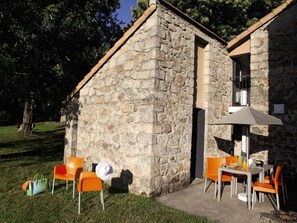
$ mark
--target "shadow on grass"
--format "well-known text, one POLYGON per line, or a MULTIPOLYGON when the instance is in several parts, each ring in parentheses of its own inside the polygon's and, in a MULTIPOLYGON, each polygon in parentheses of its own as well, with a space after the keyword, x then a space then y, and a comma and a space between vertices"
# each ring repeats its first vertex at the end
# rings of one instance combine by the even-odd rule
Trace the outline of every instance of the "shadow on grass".
POLYGON ((66 128, 64 126, 62 127, 54 130, 42 131, 34 131, 33 129, 32 134, 39 135, 45 135, 49 133, 52 133, 62 131, 66 128))
POLYGON ((2 152, 0 158, 1 162, 9 162, 15 160, 27 159, 29 158, 36 157, 40 159, 38 160, 45 161, 54 161, 63 159, 64 141, 64 131, 58 130, 53 131, 43 132, 36 134, 34 134, 28 137, 23 137, 18 139, 14 141, 11 141, 7 143, 1 143, 1 147, 2 152), (5 152, 2 151, 8 150, 5 152))
POLYGON ((121 177, 116 177, 112 178, 111 183, 111 187, 108 189, 109 193, 113 194, 122 193, 128 193, 129 189, 129 185, 131 185, 133 181, 133 175, 131 171, 127 169, 126 170, 122 169, 120 176, 121 177))

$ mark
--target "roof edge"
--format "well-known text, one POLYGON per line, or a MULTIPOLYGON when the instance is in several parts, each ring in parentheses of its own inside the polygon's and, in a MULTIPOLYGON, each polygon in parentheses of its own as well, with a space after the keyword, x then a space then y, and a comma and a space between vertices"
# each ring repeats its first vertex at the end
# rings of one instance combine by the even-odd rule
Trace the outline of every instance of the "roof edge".
POLYGON ((157 2, 161 4, 175 12, 177 14, 181 16, 181 17, 189 22, 200 29, 204 32, 205 32, 212 37, 219 41, 221 44, 226 45, 227 45, 227 41, 226 41, 219 36, 215 33, 204 26, 195 20, 190 17, 186 14, 171 4, 167 2, 164 0, 157 0, 157 2))
POLYGON ((273 10, 268 14, 260 19, 254 24, 238 35, 228 42, 227 49, 229 52, 248 39, 251 34, 259 28, 274 18, 290 6, 296 1, 294 0, 287 0, 279 6, 273 10))
POLYGON ((114 45, 111 49, 107 51, 107 52, 91 70, 88 74, 86 74, 84 78, 77 85, 71 93, 67 96, 66 100, 66 104, 72 99, 75 94, 79 92, 81 88, 87 84, 87 83, 103 65, 112 57, 127 40, 131 37, 146 20, 156 11, 157 7, 156 5, 151 5, 143 14, 139 19, 137 19, 134 23, 124 34, 114 45))
POLYGON ((119 49, 137 30, 152 14, 157 10, 158 4, 163 5, 171 10, 181 17, 206 33, 210 36, 214 38, 222 44, 227 46, 227 42, 216 34, 184 13, 169 3, 163 0, 156 0, 157 4, 153 4, 145 11, 141 17, 134 22, 134 23, 124 34, 114 45, 98 62, 84 77, 77 85, 71 93, 67 96, 66 101, 66 105, 74 96, 74 95, 78 93, 104 64, 116 53, 119 49))

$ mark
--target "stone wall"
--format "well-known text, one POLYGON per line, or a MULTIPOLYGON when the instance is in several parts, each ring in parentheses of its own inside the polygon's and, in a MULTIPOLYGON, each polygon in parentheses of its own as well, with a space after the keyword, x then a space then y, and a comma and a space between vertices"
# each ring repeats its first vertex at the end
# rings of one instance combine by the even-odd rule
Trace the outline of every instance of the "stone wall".
MULTIPOLYGON (((77 139, 76 156, 86 157, 85 169, 91 170, 91 164, 106 160, 114 167, 114 179, 120 181, 123 174, 129 172, 132 178, 129 187, 129 192, 151 196, 157 196, 178 190, 190 184, 191 141, 192 133, 192 115, 194 100, 194 70, 195 40, 197 36, 208 43, 205 48, 205 95, 206 125, 208 126, 210 120, 221 117, 228 107, 231 93, 225 86, 231 84, 227 81, 231 74, 231 61, 227 56, 224 46, 164 7, 158 6, 157 12, 150 16, 147 20, 86 84, 80 91, 77 127, 77 139)), ((205 140, 205 153, 213 155, 218 153, 211 136, 212 127, 206 127, 205 140), (208 143, 212 143, 212 147, 208 149, 208 143)), ((69 143, 65 148, 65 156, 73 153, 72 148, 69 143)), ((66 139, 70 138, 72 127, 66 131, 66 139)), ((218 137, 225 134, 218 132, 218 137)))
POLYGON ((67 105, 66 110, 65 108, 66 123, 66 127, 64 149, 64 161, 66 161, 65 158, 71 156, 76 156, 77 146, 77 135, 78 125, 77 127, 78 121, 78 108, 79 110, 78 102, 79 94, 76 94, 67 105))
POLYGON ((160 24, 158 33, 160 38, 160 47, 158 53, 159 75, 159 85, 157 89, 158 96, 155 106, 158 112, 157 117, 158 125, 161 125, 160 131, 156 133, 157 144, 153 146, 154 159, 155 163, 154 168, 156 194, 161 194, 168 193, 181 188, 189 184, 190 175, 192 125, 192 114, 194 103, 194 76, 195 50, 195 41, 196 37, 203 40, 206 45, 205 49, 204 76, 204 82, 205 96, 204 101, 206 113, 205 150, 205 155, 213 155, 218 153, 216 144, 209 149, 208 144, 213 142, 213 137, 211 137, 211 128, 208 128, 209 120, 210 116, 212 120, 215 111, 218 118, 227 110, 229 104, 231 91, 226 89, 226 86, 231 84, 228 78, 231 73, 231 61, 228 57, 225 49, 221 44, 171 12, 165 8, 160 8, 158 15, 160 24))
POLYGON ((132 184, 128 190, 135 193, 150 195, 152 192, 151 169, 152 162, 153 124, 156 118, 153 113, 154 106, 154 99, 153 94, 155 90, 156 56, 156 45, 158 45, 157 30, 157 18, 154 13, 137 31, 110 59, 87 84, 80 92, 80 113, 78 123, 79 127, 78 132, 78 155, 86 157, 86 165, 106 160, 114 167, 114 178, 120 178, 122 171, 129 171, 132 175, 132 184))
POLYGON ((232 61, 228 55, 224 47, 215 42, 214 42, 210 48, 209 57, 209 76, 207 91, 208 98, 207 99, 207 103, 206 130, 206 138, 207 142, 204 155, 205 157, 205 165, 207 157, 223 157, 230 154, 231 148, 230 149, 232 131, 231 126, 227 125, 211 125, 214 121, 219 119, 228 114, 228 109, 232 104, 232 83, 231 79, 232 75, 232 61))
POLYGON ((273 115, 283 120, 284 126, 262 126, 252 127, 251 131, 252 135, 251 140, 251 151, 254 157, 263 159, 270 163, 277 164, 282 164, 287 163, 289 168, 288 175, 296 178, 297 174, 297 167, 296 163, 297 153, 297 143, 296 138, 297 128, 296 124, 297 116, 297 100, 296 96, 297 92, 296 88, 297 80, 297 29, 296 16, 297 4, 286 10, 271 21, 254 32, 251 36, 251 76, 252 80, 251 89, 251 104, 254 108, 273 115), (285 114, 279 115, 273 113, 273 104, 285 104, 285 114))
POLYGON ((164 8, 160 7, 158 11, 158 34, 160 41, 157 53, 157 63, 159 68, 158 75, 158 85, 156 86, 155 105, 154 107, 157 119, 154 134, 155 132, 156 143, 153 147, 154 164, 153 167, 154 186, 156 195, 165 194, 182 188, 188 185, 190 181, 191 136, 194 83, 194 55, 195 43, 193 31, 189 29, 189 25, 169 11, 164 8))

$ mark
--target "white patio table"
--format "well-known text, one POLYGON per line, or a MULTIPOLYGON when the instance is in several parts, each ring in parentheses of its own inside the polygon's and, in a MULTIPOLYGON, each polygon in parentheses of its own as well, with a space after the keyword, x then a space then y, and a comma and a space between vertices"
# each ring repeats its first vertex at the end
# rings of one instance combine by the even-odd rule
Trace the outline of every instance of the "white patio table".
MULTIPOLYGON (((248 170, 237 169, 235 168, 222 167, 218 169, 218 202, 222 201, 221 200, 221 186, 222 172, 226 172, 228 173, 246 175, 247 177, 247 186, 246 191, 247 189, 247 194, 248 210, 251 210, 251 195, 252 179, 252 175, 259 174, 259 180, 263 182, 264 180, 264 175, 265 171, 266 171, 273 168, 273 165, 268 164, 264 164, 264 166, 262 167, 249 167, 248 170)), ((262 198, 263 200, 263 196, 261 196, 262 198)))

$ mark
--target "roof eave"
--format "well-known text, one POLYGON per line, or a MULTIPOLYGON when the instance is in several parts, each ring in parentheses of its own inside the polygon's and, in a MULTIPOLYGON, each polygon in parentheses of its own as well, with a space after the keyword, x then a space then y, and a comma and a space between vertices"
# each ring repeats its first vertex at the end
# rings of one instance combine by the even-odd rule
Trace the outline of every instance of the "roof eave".
POLYGON ((293 5, 291 4, 297 1, 295 0, 288 0, 282 4, 278 7, 273 10, 273 11, 262 18, 257 22, 244 31, 228 42, 227 46, 227 50, 230 52, 231 51, 238 46, 250 38, 250 35, 255 31, 274 18, 290 6, 293 5))
MULTIPOLYGON (((103 65, 117 52, 120 48, 138 29, 156 10, 157 8, 157 4, 152 4, 143 14, 124 34, 106 54, 99 61, 83 79, 78 84, 71 93, 67 96, 66 103, 67 104, 74 96, 76 94, 81 90, 103 65)), ((227 42, 216 34, 205 27, 201 24, 194 20, 184 13, 172 5, 167 2, 163 0, 156 1, 160 4, 165 6, 190 23, 221 43, 222 44, 226 46, 227 42)))
POLYGON ((80 91, 80 89, 88 83, 88 82, 104 64, 113 56, 128 39, 135 33, 138 29, 155 11, 157 7, 156 5, 151 5, 143 14, 140 18, 135 21, 134 23, 124 34, 114 45, 99 61, 83 79, 78 84, 72 92, 67 96, 66 103, 67 103, 73 98, 75 94, 80 91))
POLYGON ((227 45, 227 41, 226 41, 216 34, 198 22, 190 17, 186 14, 171 4, 163 0, 158 0, 159 3, 165 6, 170 9, 178 15, 184 19, 189 22, 196 27, 206 33, 211 37, 215 39, 221 43, 221 44, 226 45, 227 45))

